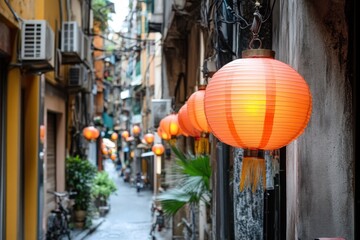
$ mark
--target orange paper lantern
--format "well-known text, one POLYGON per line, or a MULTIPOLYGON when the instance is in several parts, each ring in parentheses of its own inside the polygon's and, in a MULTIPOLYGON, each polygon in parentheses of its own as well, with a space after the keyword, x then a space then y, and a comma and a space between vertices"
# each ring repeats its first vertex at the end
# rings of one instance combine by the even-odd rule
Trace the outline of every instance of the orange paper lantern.
POLYGON ((160 121, 160 126, 163 131, 167 134, 171 136, 176 136, 181 134, 181 130, 179 126, 177 114, 171 114, 167 116, 160 121))
POLYGON ((86 139, 90 141, 97 139, 99 137, 100 133, 98 129, 92 126, 90 126, 83 129, 83 135, 85 138, 86 139))
POLYGON ((129 132, 127 131, 123 131, 121 135, 125 140, 129 137, 129 132))
POLYGON ((155 155, 160 156, 164 153, 164 149, 165 150, 163 145, 161 144, 154 144, 152 148, 152 152, 153 151, 155 155))
POLYGON ((147 144, 152 144, 154 141, 154 134, 150 133, 146 133, 148 134, 145 134, 144 139, 147 144))
POLYGON ((161 138, 164 140, 169 140, 171 139, 171 135, 167 134, 160 126, 157 130, 157 133, 160 137, 161 138))
POLYGON ((243 58, 232 61, 216 72, 206 89, 204 102, 206 117, 212 133, 221 141, 232 146, 244 148, 268 150, 277 149, 288 144, 300 135, 305 128, 310 118, 312 106, 312 101, 309 87, 303 78, 292 68, 286 64, 273 59, 274 52, 262 49, 252 49, 243 52, 243 58))
POLYGON ((40 139, 42 143, 44 143, 45 137, 45 127, 46 126, 42 125, 40 127, 40 139))
POLYGON ((138 125, 134 125, 132 130, 134 135, 138 135, 141 131, 141 129, 138 125))
POLYGON ((107 148, 105 147, 106 148, 102 148, 102 151, 103 155, 107 155, 109 152, 107 148))
POLYGON ((112 153, 110 157, 113 161, 116 160, 117 155, 114 153, 112 153))
POLYGON ((111 140, 116 141, 118 138, 118 134, 114 132, 113 134, 112 132, 111 139, 111 140))
POLYGON ((189 118, 191 123, 194 128, 201 132, 208 132, 210 131, 205 114, 204 105, 205 86, 201 85, 200 87, 199 85, 199 91, 196 92, 191 95, 187 102, 187 109, 189 118))
POLYGON ((181 129, 184 134, 188 136, 196 137, 200 136, 201 132, 195 128, 193 126, 190 121, 188 114, 188 109, 187 104, 184 104, 180 109, 178 113, 178 122, 181 129))

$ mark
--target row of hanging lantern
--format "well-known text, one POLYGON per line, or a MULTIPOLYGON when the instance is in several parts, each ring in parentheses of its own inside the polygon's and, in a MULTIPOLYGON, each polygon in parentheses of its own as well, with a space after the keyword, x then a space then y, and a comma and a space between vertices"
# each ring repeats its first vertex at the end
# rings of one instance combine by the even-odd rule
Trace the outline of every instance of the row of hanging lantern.
POLYGON ((242 170, 240 186, 241 190, 251 186, 254 192, 260 178, 265 187, 265 169, 264 150, 276 150, 288 144, 302 134, 310 119, 312 107, 312 100, 309 87, 303 77, 287 64, 274 59, 274 52, 266 49, 251 49, 243 51, 243 58, 235 60, 225 65, 215 73, 207 86, 200 86, 198 91, 192 94, 185 105, 181 107, 178 114, 171 114, 161 120, 158 133, 165 141, 180 134, 197 137, 211 133, 221 141, 231 146, 245 149, 242 170))

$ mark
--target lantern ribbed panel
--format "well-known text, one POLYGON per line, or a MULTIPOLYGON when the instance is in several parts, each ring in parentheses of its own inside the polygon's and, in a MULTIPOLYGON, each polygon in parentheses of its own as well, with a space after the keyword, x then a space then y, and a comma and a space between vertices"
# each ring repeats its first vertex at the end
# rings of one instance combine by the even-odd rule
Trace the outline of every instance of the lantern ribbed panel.
POLYGON ((178 119, 177 114, 171 114, 167 116, 160 121, 160 125, 161 129, 169 135, 172 136, 176 136, 182 133, 178 123, 178 119))
POLYGON ((185 135, 195 137, 200 136, 201 132, 194 128, 190 121, 188 114, 188 111, 187 104, 184 104, 180 109, 178 113, 178 119, 179 125, 181 129, 185 135))
POLYGON ((279 148, 286 145, 299 136, 304 130, 310 118, 312 106, 310 89, 305 81, 296 71, 286 64, 271 58, 244 58, 230 62, 218 71, 214 75, 207 87, 204 101, 206 117, 212 133, 221 141, 235 147, 270 150, 279 148))
POLYGON ((205 90, 199 90, 191 95, 187 102, 188 114, 190 121, 194 128, 201 132, 208 132, 210 131, 207 120, 206 119, 204 108, 204 100, 205 90))

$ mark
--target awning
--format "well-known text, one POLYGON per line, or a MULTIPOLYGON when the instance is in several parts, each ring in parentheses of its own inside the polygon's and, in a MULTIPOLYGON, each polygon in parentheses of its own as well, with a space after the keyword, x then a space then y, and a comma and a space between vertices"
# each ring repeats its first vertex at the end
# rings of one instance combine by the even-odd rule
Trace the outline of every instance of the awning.
POLYGON ((154 153, 151 151, 143 153, 142 152, 141 157, 147 157, 154 156, 154 153))

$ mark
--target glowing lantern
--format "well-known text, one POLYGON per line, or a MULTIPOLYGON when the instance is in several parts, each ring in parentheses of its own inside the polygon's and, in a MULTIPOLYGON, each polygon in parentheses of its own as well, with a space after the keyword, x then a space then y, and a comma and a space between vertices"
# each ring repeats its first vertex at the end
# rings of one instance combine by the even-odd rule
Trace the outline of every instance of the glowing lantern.
POLYGON ((132 129, 133 135, 137 135, 141 132, 141 128, 137 125, 134 125, 132 129))
POLYGON ((42 125, 40 127, 40 140, 43 144, 44 143, 45 137, 45 127, 46 126, 42 125))
POLYGON ((196 137, 200 136, 201 132, 195 128, 193 126, 190 121, 188 114, 188 109, 187 104, 184 104, 180 109, 178 113, 178 122, 181 129, 184 134, 188 136, 196 137))
POLYGON ((204 132, 208 132, 210 131, 207 120, 205 115, 204 106, 204 98, 206 85, 201 85, 200 87, 199 85, 199 90, 191 95, 187 102, 187 108, 189 119, 193 127, 199 131, 204 132))
POLYGON ((135 154, 134 151, 131 151, 130 153, 130 157, 133 158, 134 158, 135 154))
POLYGON ((115 161, 117 156, 115 153, 112 153, 110 157, 113 161, 115 161))
POLYGON ((176 136, 181 134, 181 130, 179 126, 177 114, 171 114, 167 116, 160 121, 160 126, 163 131, 167 134, 171 136, 176 136))
POLYGON ((127 139, 129 136, 129 132, 127 131, 123 131, 121 135, 124 139, 127 139))
POLYGON ((113 134, 112 132, 111 139, 111 140, 116 141, 118 138, 118 134, 114 132, 113 134))
MULTIPOLYGON (((216 72, 207 87, 205 95, 205 111, 207 119, 213 134, 223 142, 236 147, 255 149, 262 149, 266 150, 277 149, 289 143, 301 134, 305 128, 309 120, 311 112, 311 96, 309 88, 304 79, 293 69, 289 66, 266 55, 250 55, 246 58, 240 59, 231 62, 216 72)), ((260 49, 247 50, 257 53, 260 49)))
POLYGON ((154 134, 150 133, 146 133, 148 134, 145 134, 144 139, 147 144, 152 144, 154 141, 154 134))
MULTIPOLYGON (((272 150, 280 148, 288 144, 300 135, 304 130, 310 118, 312 106, 311 94, 307 83, 296 71, 286 64, 274 59, 274 51, 262 49, 251 49, 243 52, 243 58, 232 61, 216 72, 206 89, 204 102, 206 117, 212 133, 223 142, 233 146, 252 150, 245 153, 242 170, 240 188, 244 189, 244 184, 256 178, 245 174, 250 172, 263 175, 263 186, 265 181, 265 172, 264 159, 258 156, 257 149, 266 150, 272 150), (260 160, 254 165, 254 160, 260 160)), ((257 182, 253 182, 253 191, 257 182)))
POLYGON ((90 126, 83 129, 83 135, 85 138, 86 139, 90 141, 94 140, 98 138, 100 134, 99 130, 92 126, 90 126))
POLYGON ((152 150, 156 156, 160 156, 164 153, 164 149, 165 150, 163 145, 161 144, 154 144, 152 148, 152 150))
POLYGON ((102 152, 104 156, 105 155, 109 154, 109 152, 107 148, 105 147, 106 148, 102 148, 102 152))
POLYGON ((160 126, 159 128, 158 126, 157 133, 160 137, 161 138, 164 140, 169 140, 171 139, 171 135, 168 134, 164 131, 163 130, 160 126))

